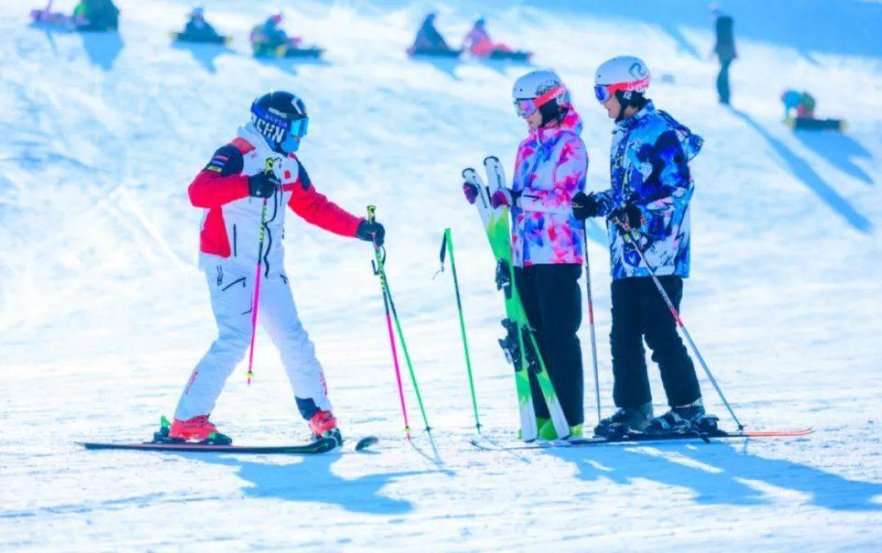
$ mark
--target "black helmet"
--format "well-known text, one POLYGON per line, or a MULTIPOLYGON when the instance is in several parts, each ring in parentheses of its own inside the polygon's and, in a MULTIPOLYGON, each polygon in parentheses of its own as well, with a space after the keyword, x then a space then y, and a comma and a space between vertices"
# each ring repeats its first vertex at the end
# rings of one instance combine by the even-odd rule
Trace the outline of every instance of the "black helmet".
POLYGON ((274 91, 263 95, 252 103, 251 109, 252 121, 257 130, 264 136, 275 151, 286 154, 293 152, 298 149, 300 140, 307 132, 308 116, 305 104, 299 97, 292 93, 281 91, 274 91))

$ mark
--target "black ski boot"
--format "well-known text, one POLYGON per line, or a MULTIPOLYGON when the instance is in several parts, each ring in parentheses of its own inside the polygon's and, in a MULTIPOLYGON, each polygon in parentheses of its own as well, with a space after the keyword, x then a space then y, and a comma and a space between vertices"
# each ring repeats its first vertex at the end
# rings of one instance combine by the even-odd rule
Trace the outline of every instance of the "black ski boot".
POLYGON ((717 416, 706 416, 701 397, 690 404, 674 407, 664 414, 653 419, 643 431, 647 434, 655 435, 678 434, 688 434, 692 433, 707 434, 709 430, 716 431, 717 416))
POLYGON ((611 416, 601 420, 594 430, 595 436, 613 439, 614 438, 621 437, 629 431, 642 431, 651 422, 653 415, 653 410, 651 402, 636 407, 624 408, 620 408, 611 416))

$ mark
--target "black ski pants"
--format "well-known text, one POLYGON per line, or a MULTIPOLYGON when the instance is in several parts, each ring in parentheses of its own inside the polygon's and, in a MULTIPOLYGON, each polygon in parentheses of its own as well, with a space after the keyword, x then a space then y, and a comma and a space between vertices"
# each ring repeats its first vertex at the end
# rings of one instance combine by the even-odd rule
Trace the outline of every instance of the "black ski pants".
MULTIPOLYGON (((580 342, 577 333, 582 319, 581 296, 578 280, 581 273, 581 264, 538 264, 523 268, 515 268, 515 275, 517 288, 529 322, 535 333, 543 359, 569 425, 573 426, 584 423, 584 390, 582 356, 580 342)), ((537 417, 551 418, 535 377, 531 372, 530 379, 534 406, 537 417)))
MULTIPOLYGON (((693 363, 677 330, 676 322, 650 276, 614 280, 611 287, 612 313, 611 349, 614 380, 614 401, 617 407, 627 408, 641 405, 652 401, 643 339, 652 351, 652 360, 658 364, 669 405, 673 407, 693 403, 701 394, 693 363)), ((663 276, 658 278, 678 312, 683 292, 683 279, 676 276, 663 276)))

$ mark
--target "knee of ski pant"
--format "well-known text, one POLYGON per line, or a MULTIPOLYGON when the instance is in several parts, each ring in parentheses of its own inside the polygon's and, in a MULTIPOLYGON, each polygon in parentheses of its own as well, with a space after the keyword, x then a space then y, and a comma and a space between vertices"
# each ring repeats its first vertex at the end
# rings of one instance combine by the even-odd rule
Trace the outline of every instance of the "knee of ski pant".
POLYGON ((611 354, 613 358, 625 358, 645 355, 642 338, 641 334, 630 330, 625 330, 614 328, 610 334, 611 354))
POLYGON ((210 354, 221 356, 226 356, 237 363, 243 359, 250 345, 250 335, 234 332, 221 332, 212 344, 210 348, 210 354))
POLYGON ((677 336, 678 342, 671 342, 652 350, 651 358, 654 363, 662 365, 682 364, 685 368, 694 369, 694 365, 685 346, 677 336))
POLYGON ((315 349, 314 345, 310 339, 308 334, 299 322, 290 325, 281 332, 278 345, 283 354, 293 355, 297 357, 313 357, 315 349))
POLYGON ((653 353, 653 361, 658 357, 665 357, 671 355, 678 355, 686 351, 685 346, 678 332, 675 324, 672 318, 669 320, 661 320, 653 322, 647 326, 645 336, 646 342, 653 353))

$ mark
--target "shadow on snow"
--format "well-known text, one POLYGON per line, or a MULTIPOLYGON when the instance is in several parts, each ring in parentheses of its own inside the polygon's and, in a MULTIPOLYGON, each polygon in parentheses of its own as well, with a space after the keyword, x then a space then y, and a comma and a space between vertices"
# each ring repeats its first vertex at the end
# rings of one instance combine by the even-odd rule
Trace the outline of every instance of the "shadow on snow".
POLYGON ((870 185, 874 185, 874 180, 870 175, 854 162, 854 159, 865 159, 872 160, 872 155, 858 142, 848 135, 838 132, 824 132, 802 131, 796 130, 794 135, 801 143, 841 171, 870 185))
POLYGON ((762 136, 775 153, 782 158, 789 171, 831 208, 844 218, 852 227, 865 234, 872 230, 872 223, 857 211, 851 204, 817 174, 805 160, 797 155, 780 140, 774 137, 748 114, 730 107, 731 112, 762 136))
POLYGON ((785 460, 765 458, 747 453, 747 444, 742 447, 717 442, 710 444, 661 444, 651 448, 641 447, 616 446, 599 449, 552 449, 548 451, 555 456, 577 465, 580 478, 587 481, 607 480, 619 485, 628 485, 638 480, 648 480, 668 486, 690 489, 695 493, 695 502, 704 504, 747 506, 771 504, 777 500, 767 494, 762 487, 771 486, 806 494, 810 504, 836 511, 882 511, 882 484, 853 480, 803 464, 785 460))
POLYGON ((244 495, 251 498, 265 498, 301 502, 311 502, 336 505, 352 512, 381 515, 408 513, 413 510, 413 504, 406 500, 389 497, 380 493, 385 486, 402 478, 433 473, 438 471, 409 471, 373 474, 349 479, 334 474, 330 466, 342 456, 334 452, 312 456, 304 456, 296 462, 277 463, 249 461, 229 455, 202 455, 196 456, 185 453, 179 455, 188 459, 236 468, 238 476, 249 484, 243 491, 244 495))
POLYGON ((237 53, 224 45, 186 42, 182 41, 172 41, 172 48, 176 50, 185 51, 189 52, 196 61, 209 73, 215 73, 217 68, 215 64, 215 59, 221 55, 231 55, 237 53))

